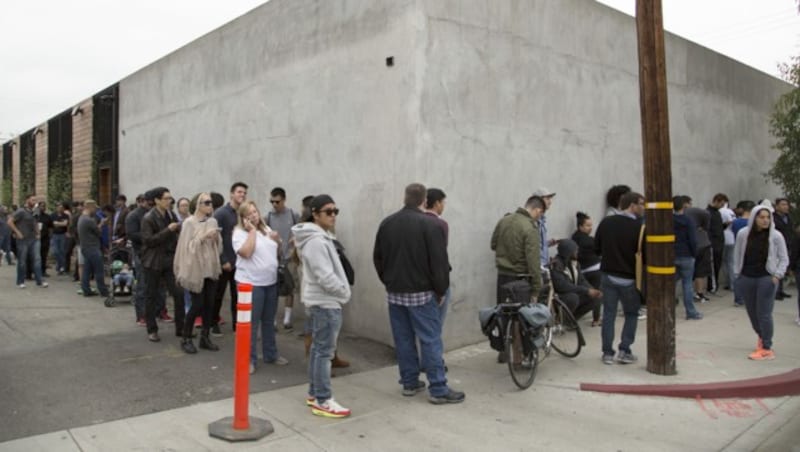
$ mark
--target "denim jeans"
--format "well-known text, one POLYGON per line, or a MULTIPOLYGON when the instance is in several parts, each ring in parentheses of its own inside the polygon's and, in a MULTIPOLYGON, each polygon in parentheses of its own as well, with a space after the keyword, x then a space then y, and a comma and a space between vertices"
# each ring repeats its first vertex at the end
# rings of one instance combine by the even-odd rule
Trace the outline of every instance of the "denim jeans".
POLYGON ((602 338, 602 351, 604 355, 614 355, 613 345, 617 307, 618 301, 621 302, 624 315, 624 323, 618 350, 631 353, 630 347, 634 343, 638 320, 638 312, 641 305, 640 296, 633 282, 626 286, 614 284, 607 275, 603 274, 601 285, 603 294, 603 313, 601 334, 602 338))
POLYGON ((27 271, 28 259, 32 261, 35 279, 37 286, 42 284, 41 260, 40 253, 40 243, 38 239, 22 239, 16 241, 17 251, 17 285, 24 284, 27 271))
POLYGON ((736 289, 744 301, 747 312, 752 328, 762 340, 764 349, 771 349, 774 328, 772 315, 774 306, 775 297, 778 285, 774 283, 771 276, 756 277, 757 278, 740 275, 736 281, 736 289))
POLYGON ((451 290, 452 289, 448 288, 445 293, 442 303, 439 305, 439 309, 442 327, 443 330, 444 325, 446 318, 448 309, 451 297, 451 290))
POLYGON ((404 388, 415 388, 419 379, 420 369, 424 369, 429 383, 429 391, 432 397, 440 397, 446 395, 449 391, 444 370, 443 353, 443 346, 441 338, 441 316, 435 295, 431 297, 425 305, 409 307, 389 303, 389 314, 400 375, 400 381, 404 388), (417 349, 417 340, 419 340, 420 350, 417 349))
POLYGON ((734 269, 734 249, 735 245, 731 244, 730 246, 726 244, 723 250, 723 256, 722 267, 725 269, 727 285, 732 291, 734 287, 733 267, 734 269))
POLYGON ((693 277, 694 273, 695 259, 692 257, 675 257, 676 275, 676 280, 680 281, 682 289, 683 300, 686 314, 687 317, 692 317, 698 314, 694 304, 693 277))
POLYGON ((84 295, 88 296, 90 292, 90 276, 94 275, 98 290, 101 296, 108 297, 109 293, 104 281, 103 259, 102 254, 99 248, 91 248, 81 249, 84 257, 84 264, 81 276, 81 285, 84 295))
POLYGON ((51 246, 56 262, 56 270, 59 274, 64 271, 65 265, 66 250, 65 248, 66 242, 64 234, 53 234, 51 241, 51 246))
POLYGON ((261 342, 263 361, 269 363, 274 361, 279 357, 276 345, 275 318, 278 305, 278 288, 277 283, 269 286, 252 286, 252 318, 250 352, 250 359, 252 363, 257 362, 257 341, 259 330, 261 331, 261 342))
POLYGON ((342 309, 328 309, 317 306, 311 306, 310 311, 313 339, 309 355, 309 395, 315 397, 320 403, 332 397, 332 393, 330 381, 331 367, 331 362, 333 358, 342 321, 342 309))
POLYGON ((9 266, 12 262, 11 255, 11 231, 5 223, 0 223, 0 251, 4 252, 6 261, 9 266))

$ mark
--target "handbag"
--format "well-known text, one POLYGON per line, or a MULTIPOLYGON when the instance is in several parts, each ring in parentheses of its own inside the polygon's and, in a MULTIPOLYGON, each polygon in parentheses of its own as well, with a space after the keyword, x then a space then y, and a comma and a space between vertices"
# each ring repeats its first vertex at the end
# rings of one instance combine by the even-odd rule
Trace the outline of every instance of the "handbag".
POLYGON ((333 238, 333 242, 341 263, 347 279, 350 286, 354 286, 355 278, 354 270, 349 260, 346 256, 344 252, 345 250, 342 244, 337 240, 333 238))
POLYGON ((285 262, 278 266, 277 277, 278 275, 278 288, 279 296, 289 296, 294 292, 295 284, 294 280, 285 262))

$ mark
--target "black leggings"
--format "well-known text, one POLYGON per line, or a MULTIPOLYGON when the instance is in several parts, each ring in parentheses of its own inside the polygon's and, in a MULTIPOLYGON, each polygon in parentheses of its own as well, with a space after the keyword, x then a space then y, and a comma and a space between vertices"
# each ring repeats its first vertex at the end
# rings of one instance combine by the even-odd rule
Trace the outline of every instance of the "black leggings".
POLYGON ((205 278, 203 284, 202 292, 198 293, 190 292, 191 298, 191 306, 186 316, 183 331, 183 339, 191 338, 196 317, 200 315, 203 321, 202 332, 206 335, 213 322, 217 281, 209 278, 205 278))

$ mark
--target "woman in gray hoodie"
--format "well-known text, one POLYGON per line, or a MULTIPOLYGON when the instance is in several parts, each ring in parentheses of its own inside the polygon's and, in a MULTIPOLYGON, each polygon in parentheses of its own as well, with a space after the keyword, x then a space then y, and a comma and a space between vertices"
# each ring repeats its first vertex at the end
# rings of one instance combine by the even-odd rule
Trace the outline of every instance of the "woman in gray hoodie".
POLYGON ((297 249, 302 261, 302 274, 301 297, 303 304, 307 306, 311 317, 313 342, 310 349, 309 360, 309 390, 306 402, 314 415, 335 418, 348 417, 351 411, 337 403, 332 396, 330 381, 331 366, 342 321, 342 306, 350 300, 351 292, 347 278, 334 244, 332 234, 339 211, 333 199, 327 195, 318 195, 310 203, 311 218, 292 227, 297 249))
POLYGON ((758 335, 757 348, 748 357, 753 360, 773 360, 775 355, 772 349, 773 325, 772 315, 776 291, 779 282, 784 276, 789 263, 787 250, 783 236, 775 228, 772 218, 772 210, 769 206, 757 205, 752 210, 747 227, 742 228, 737 235, 734 250, 734 266, 736 293, 743 298, 752 327, 758 335))

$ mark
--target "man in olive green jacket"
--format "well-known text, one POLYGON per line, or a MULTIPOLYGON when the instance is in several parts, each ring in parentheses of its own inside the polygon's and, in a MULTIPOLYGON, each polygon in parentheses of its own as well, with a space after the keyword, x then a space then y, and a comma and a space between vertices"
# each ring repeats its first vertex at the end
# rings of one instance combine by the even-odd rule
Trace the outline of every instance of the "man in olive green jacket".
POLYGON ((532 293, 535 297, 541 289, 542 285, 541 280, 539 234, 536 220, 544 213, 545 207, 544 200, 538 196, 531 196, 527 201, 524 208, 518 208, 514 213, 504 216, 496 226, 491 239, 491 248, 495 253, 495 261, 498 273, 497 278, 497 304, 502 303, 501 287, 508 282, 525 278, 520 275, 530 275, 532 293))

